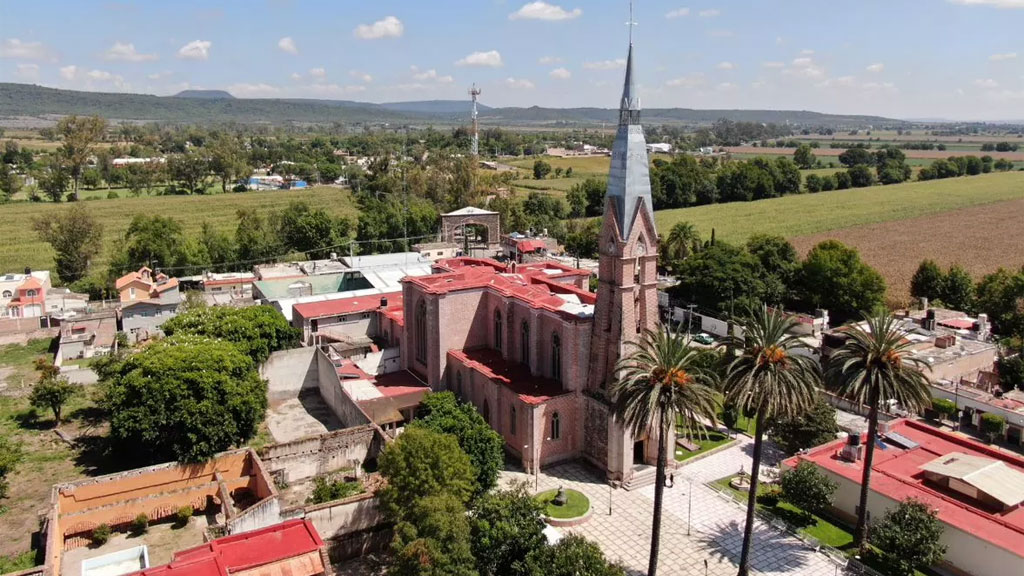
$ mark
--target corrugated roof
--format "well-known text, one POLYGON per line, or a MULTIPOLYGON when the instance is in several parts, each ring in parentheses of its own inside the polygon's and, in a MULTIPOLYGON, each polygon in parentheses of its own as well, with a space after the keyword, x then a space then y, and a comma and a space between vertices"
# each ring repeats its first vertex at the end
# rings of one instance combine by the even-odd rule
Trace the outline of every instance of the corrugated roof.
POLYGON ((1010 508, 1024 501, 1024 474, 1007 466, 1003 462, 982 457, 957 452, 953 452, 935 459, 921 466, 923 470, 962 481, 989 495, 1010 508))

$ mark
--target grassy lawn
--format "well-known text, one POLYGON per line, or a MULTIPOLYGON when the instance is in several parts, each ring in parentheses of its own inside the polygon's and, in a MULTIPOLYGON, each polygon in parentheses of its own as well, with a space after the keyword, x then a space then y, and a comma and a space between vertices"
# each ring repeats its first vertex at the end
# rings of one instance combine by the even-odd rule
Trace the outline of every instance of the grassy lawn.
POLYGON ((54 354, 50 352, 50 347, 53 340, 48 338, 29 341, 26 345, 14 344, 0 346, 0 382, 6 382, 7 389, 15 390, 21 387, 23 383, 27 385, 36 380, 34 365, 35 360, 40 357, 45 357, 52 362, 54 354))
POLYGON ((579 492, 571 489, 566 489, 567 503, 563 506, 557 506, 552 502, 555 498, 557 494, 557 490, 552 490, 540 493, 534 497, 545 506, 545 514, 550 517, 555 518, 575 518, 583 515, 590 509, 590 503, 586 496, 579 492))
POLYGON ((970 206, 1024 198, 1024 173, 1012 172, 959 178, 789 196, 767 200, 710 205, 655 212, 655 219, 659 230, 669 230, 675 222, 684 221, 692 222, 704 237, 709 237, 713 227, 718 239, 739 243, 754 233, 778 234, 787 237, 802 236, 873 223, 899 220, 961 209, 970 206))
POLYGON ((699 446, 699 450, 691 451, 677 445, 675 449, 675 457, 677 461, 684 461, 718 447, 731 441, 733 439, 728 435, 713 429, 705 427, 704 432, 697 434, 681 428, 677 430, 677 435, 688 439, 699 446))
MULTIPOLYGON (((104 226, 104 242, 108 249, 126 230, 130 221, 136 214, 173 216, 181 223, 187 235, 195 235, 205 221, 217 228, 233 233, 237 227, 237 210, 250 207, 264 215, 273 210, 281 210, 291 201, 303 200, 326 209, 331 215, 356 217, 358 210, 348 190, 331 187, 313 187, 305 190, 260 191, 196 196, 158 196, 124 197, 113 200, 102 199, 86 202, 88 209, 104 226)), ((27 266, 37 269, 51 269, 53 265, 53 253, 48 244, 41 242, 29 225, 33 217, 45 217, 67 208, 67 204, 19 202, 3 206, 4 217, 0 219, 0 272, 21 270, 27 266)), ((104 267, 108 255, 106 251, 93 263, 94 267, 104 267)))
POLYGON ((756 431, 756 418, 748 418, 740 414, 733 429, 740 432, 743 432, 752 437, 753 437, 756 431))

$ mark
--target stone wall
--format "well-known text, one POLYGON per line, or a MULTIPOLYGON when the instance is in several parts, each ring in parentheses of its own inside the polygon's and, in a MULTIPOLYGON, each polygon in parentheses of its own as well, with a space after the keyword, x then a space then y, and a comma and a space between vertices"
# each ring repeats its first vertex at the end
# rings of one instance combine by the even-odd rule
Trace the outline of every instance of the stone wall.
POLYGON ((607 469, 608 457, 608 424, 609 414, 608 407, 601 402, 588 396, 583 396, 583 403, 583 453, 585 458, 603 470, 607 469))
POLYGON ((293 483, 341 469, 351 467, 354 460, 365 462, 368 457, 375 458, 382 447, 382 440, 377 437, 376 429, 372 426, 368 425, 334 431, 325 434, 284 443, 267 446, 259 452, 265 467, 273 474, 280 474, 286 482, 293 483))
POLYGON ((260 375, 268 381, 268 401, 273 402, 296 397, 303 391, 316 389, 318 377, 317 366, 315 358, 316 348, 301 347, 296 349, 278 351, 274 352, 260 368, 260 375))
POLYGON ((321 397, 346 428, 366 425, 371 423, 370 419, 342 388, 335 366, 324 353, 316 351, 316 367, 318 375, 317 381, 321 397))

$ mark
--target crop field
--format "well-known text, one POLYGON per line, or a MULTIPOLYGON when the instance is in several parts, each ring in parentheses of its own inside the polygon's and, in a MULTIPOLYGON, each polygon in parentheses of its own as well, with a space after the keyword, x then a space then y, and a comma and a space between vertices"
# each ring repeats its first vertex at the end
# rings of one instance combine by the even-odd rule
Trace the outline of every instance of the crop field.
POLYGON ((910 301, 909 286, 910 280, 919 263, 926 258, 931 258, 944 268, 956 263, 968 270, 976 280, 1000 267, 1019 269, 1024 262, 1024 198, 970 207, 951 212, 946 212, 897 221, 891 221, 791 238, 799 253, 804 254, 820 241, 834 239, 857 248, 864 259, 884 276, 888 287, 888 299, 894 303, 904 304, 910 301))
MULTIPOLYGON (((790 148, 780 148, 745 146, 725 147, 730 153, 748 155, 783 155, 792 156, 796 149, 790 148)), ((930 160, 947 158, 954 155, 966 155, 962 152, 947 150, 943 151, 935 150, 904 150, 907 159, 926 159, 930 160)), ((980 148, 976 155, 988 155, 995 159, 1005 159, 1017 162, 1024 161, 1024 151, 1012 152, 987 152, 981 153, 980 148)), ((837 157, 846 150, 838 148, 820 148, 812 150, 817 157, 837 157)))
MULTIPOLYGON (((314 187, 306 190, 268 191, 192 196, 166 196, 93 200, 84 203, 104 226, 104 243, 107 248, 126 230, 131 219, 137 214, 170 216, 181 222, 187 234, 197 233, 205 221, 219 229, 234 231, 237 224, 236 213, 239 209, 250 208, 263 212, 280 209, 293 200, 304 200, 315 206, 323 207, 333 215, 354 217, 358 211, 348 190, 330 187, 314 187)), ((67 204, 18 202, 0 206, 0 271, 18 271, 27 266, 39 269, 47 269, 53 266, 53 254, 49 246, 39 240, 31 227, 32 218, 46 216, 68 208, 67 204)), ((94 265, 103 266, 108 256, 104 252, 94 265)))

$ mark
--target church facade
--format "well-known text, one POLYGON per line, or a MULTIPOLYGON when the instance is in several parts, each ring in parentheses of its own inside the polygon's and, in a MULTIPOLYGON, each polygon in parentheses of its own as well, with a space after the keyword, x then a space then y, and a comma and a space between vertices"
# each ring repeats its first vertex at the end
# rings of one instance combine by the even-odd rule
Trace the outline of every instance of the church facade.
POLYGON ((615 363, 646 330, 658 327, 656 269, 658 239, 653 217, 647 153, 633 71, 633 48, 630 44, 616 137, 613 148, 601 233, 597 291, 589 291, 589 273, 551 262, 504 264, 488 259, 458 258, 435 263, 435 274, 403 279, 404 328, 401 334, 402 367, 420 376, 434 391, 449 390, 475 406, 489 424, 505 439, 507 451, 520 457, 526 471, 572 459, 584 459, 605 471, 610 482, 628 482, 638 466, 655 462, 657 446, 647 434, 635 439, 613 416, 609 396, 615 363))

